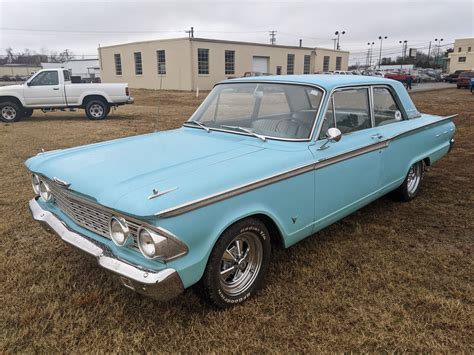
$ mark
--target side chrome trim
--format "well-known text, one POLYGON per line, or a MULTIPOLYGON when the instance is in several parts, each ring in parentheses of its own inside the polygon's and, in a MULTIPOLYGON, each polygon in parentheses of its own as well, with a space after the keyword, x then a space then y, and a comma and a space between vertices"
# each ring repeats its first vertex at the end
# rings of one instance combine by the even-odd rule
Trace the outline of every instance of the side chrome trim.
POLYGON ((160 191, 157 189, 153 189, 152 194, 146 199, 150 200, 166 194, 170 192, 174 191, 178 189, 178 187, 174 187, 166 190, 160 191))
POLYGON ((155 213, 155 216, 165 218, 172 217, 203 207, 244 193, 268 185, 314 170, 320 169, 357 156, 388 147, 391 141, 421 129, 438 124, 444 121, 449 120, 457 116, 457 114, 443 117, 436 121, 401 133, 381 141, 327 158, 315 162, 300 166, 284 172, 280 173, 229 189, 198 199, 170 208, 155 213))

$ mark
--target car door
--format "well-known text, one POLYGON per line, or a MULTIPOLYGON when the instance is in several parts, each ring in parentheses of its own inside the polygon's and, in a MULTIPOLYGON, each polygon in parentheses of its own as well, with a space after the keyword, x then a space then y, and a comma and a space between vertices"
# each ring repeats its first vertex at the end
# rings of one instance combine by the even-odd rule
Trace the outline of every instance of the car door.
POLYGON ((314 227, 316 231, 347 215, 377 198, 381 183, 382 165, 382 153, 385 144, 379 128, 373 126, 373 116, 371 108, 371 92, 369 87, 352 87, 335 90, 329 100, 323 121, 321 122, 315 144, 310 147, 315 159, 315 222, 314 227), (338 128, 342 134, 341 139, 337 142, 328 142, 325 137, 325 132, 332 127, 338 128))
POLYGON ((46 107, 63 106, 65 105, 64 86, 60 84, 59 76, 57 70, 47 70, 39 73, 25 85, 24 94, 25 101, 28 106, 35 106, 46 107))

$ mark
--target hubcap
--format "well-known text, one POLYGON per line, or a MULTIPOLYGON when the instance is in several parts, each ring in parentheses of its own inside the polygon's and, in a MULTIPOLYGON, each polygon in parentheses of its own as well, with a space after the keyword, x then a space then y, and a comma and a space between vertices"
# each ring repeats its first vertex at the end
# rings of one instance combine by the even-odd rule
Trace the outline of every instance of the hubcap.
POLYGON ((14 120, 16 117, 17 113, 14 107, 10 106, 4 106, 1 111, 2 117, 6 120, 14 120))
POLYGON ((409 196, 413 196, 416 192, 418 187, 421 180, 422 172, 422 164, 417 163, 417 164, 412 165, 408 173, 407 182, 407 191, 409 195, 409 196))
POLYGON ((93 104, 89 109, 90 114, 95 118, 101 118, 104 112, 104 110, 102 106, 98 104, 93 104))
POLYGON ((220 281, 221 287, 226 294, 232 296, 238 295, 246 291, 252 285, 256 278, 262 265, 263 255, 263 248, 260 238, 254 233, 247 232, 240 234, 231 241, 227 247, 222 257, 220 264, 220 281))

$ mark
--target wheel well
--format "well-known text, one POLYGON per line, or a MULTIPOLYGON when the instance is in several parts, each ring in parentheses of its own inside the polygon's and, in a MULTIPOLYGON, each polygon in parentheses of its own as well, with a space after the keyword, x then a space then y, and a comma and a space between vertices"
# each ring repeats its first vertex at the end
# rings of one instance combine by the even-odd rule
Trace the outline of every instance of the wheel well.
POLYGON ((108 103, 107 99, 103 96, 99 95, 89 95, 84 97, 82 102, 82 106, 85 107, 89 101, 94 100, 100 100, 107 104, 109 104, 108 103))
POLYGON ((430 166, 431 164, 430 158, 428 157, 426 158, 424 158, 423 161, 424 162, 426 166, 430 166))
POLYGON ((7 101, 16 103, 17 104, 21 107, 23 107, 23 106, 20 100, 17 98, 13 96, 1 96, 0 98, 0 102, 7 102, 7 101))
POLYGON ((278 227, 272 218, 267 215, 263 214, 257 214, 249 216, 246 217, 251 217, 259 219, 262 223, 264 223, 269 232, 271 239, 272 244, 277 247, 280 248, 284 248, 284 243, 282 235, 279 228, 278 227))

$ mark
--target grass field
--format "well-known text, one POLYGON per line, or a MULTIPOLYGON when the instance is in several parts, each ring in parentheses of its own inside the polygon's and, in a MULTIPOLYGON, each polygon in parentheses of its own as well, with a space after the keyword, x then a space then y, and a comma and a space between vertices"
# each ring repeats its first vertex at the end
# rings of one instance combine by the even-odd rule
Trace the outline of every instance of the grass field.
POLYGON ((387 197, 379 200, 295 246, 275 253, 264 289, 247 303, 227 311, 218 311, 206 305, 190 290, 171 302, 162 304, 136 294, 117 284, 91 261, 43 230, 30 216, 26 202, 33 196, 29 175, 23 164, 24 160, 40 151, 69 147, 153 131, 179 127, 189 116, 202 99, 190 93, 141 91, 135 89, 136 105, 119 108, 106 121, 96 122, 87 121, 82 113, 35 113, 33 117, 14 124, 0 123, 0 235, 3 241, 0 251, 1 313, 0 352, 78 352, 104 351, 137 352, 214 351, 218 352, 357 351, 474 351, 474 96, 466 90, 448 90, 412 94, 420 111, 443 115, 459 113, 455 121, 458 127, 455 149, 425 175, 420 195, 411 203, 398 203, 387 197))

